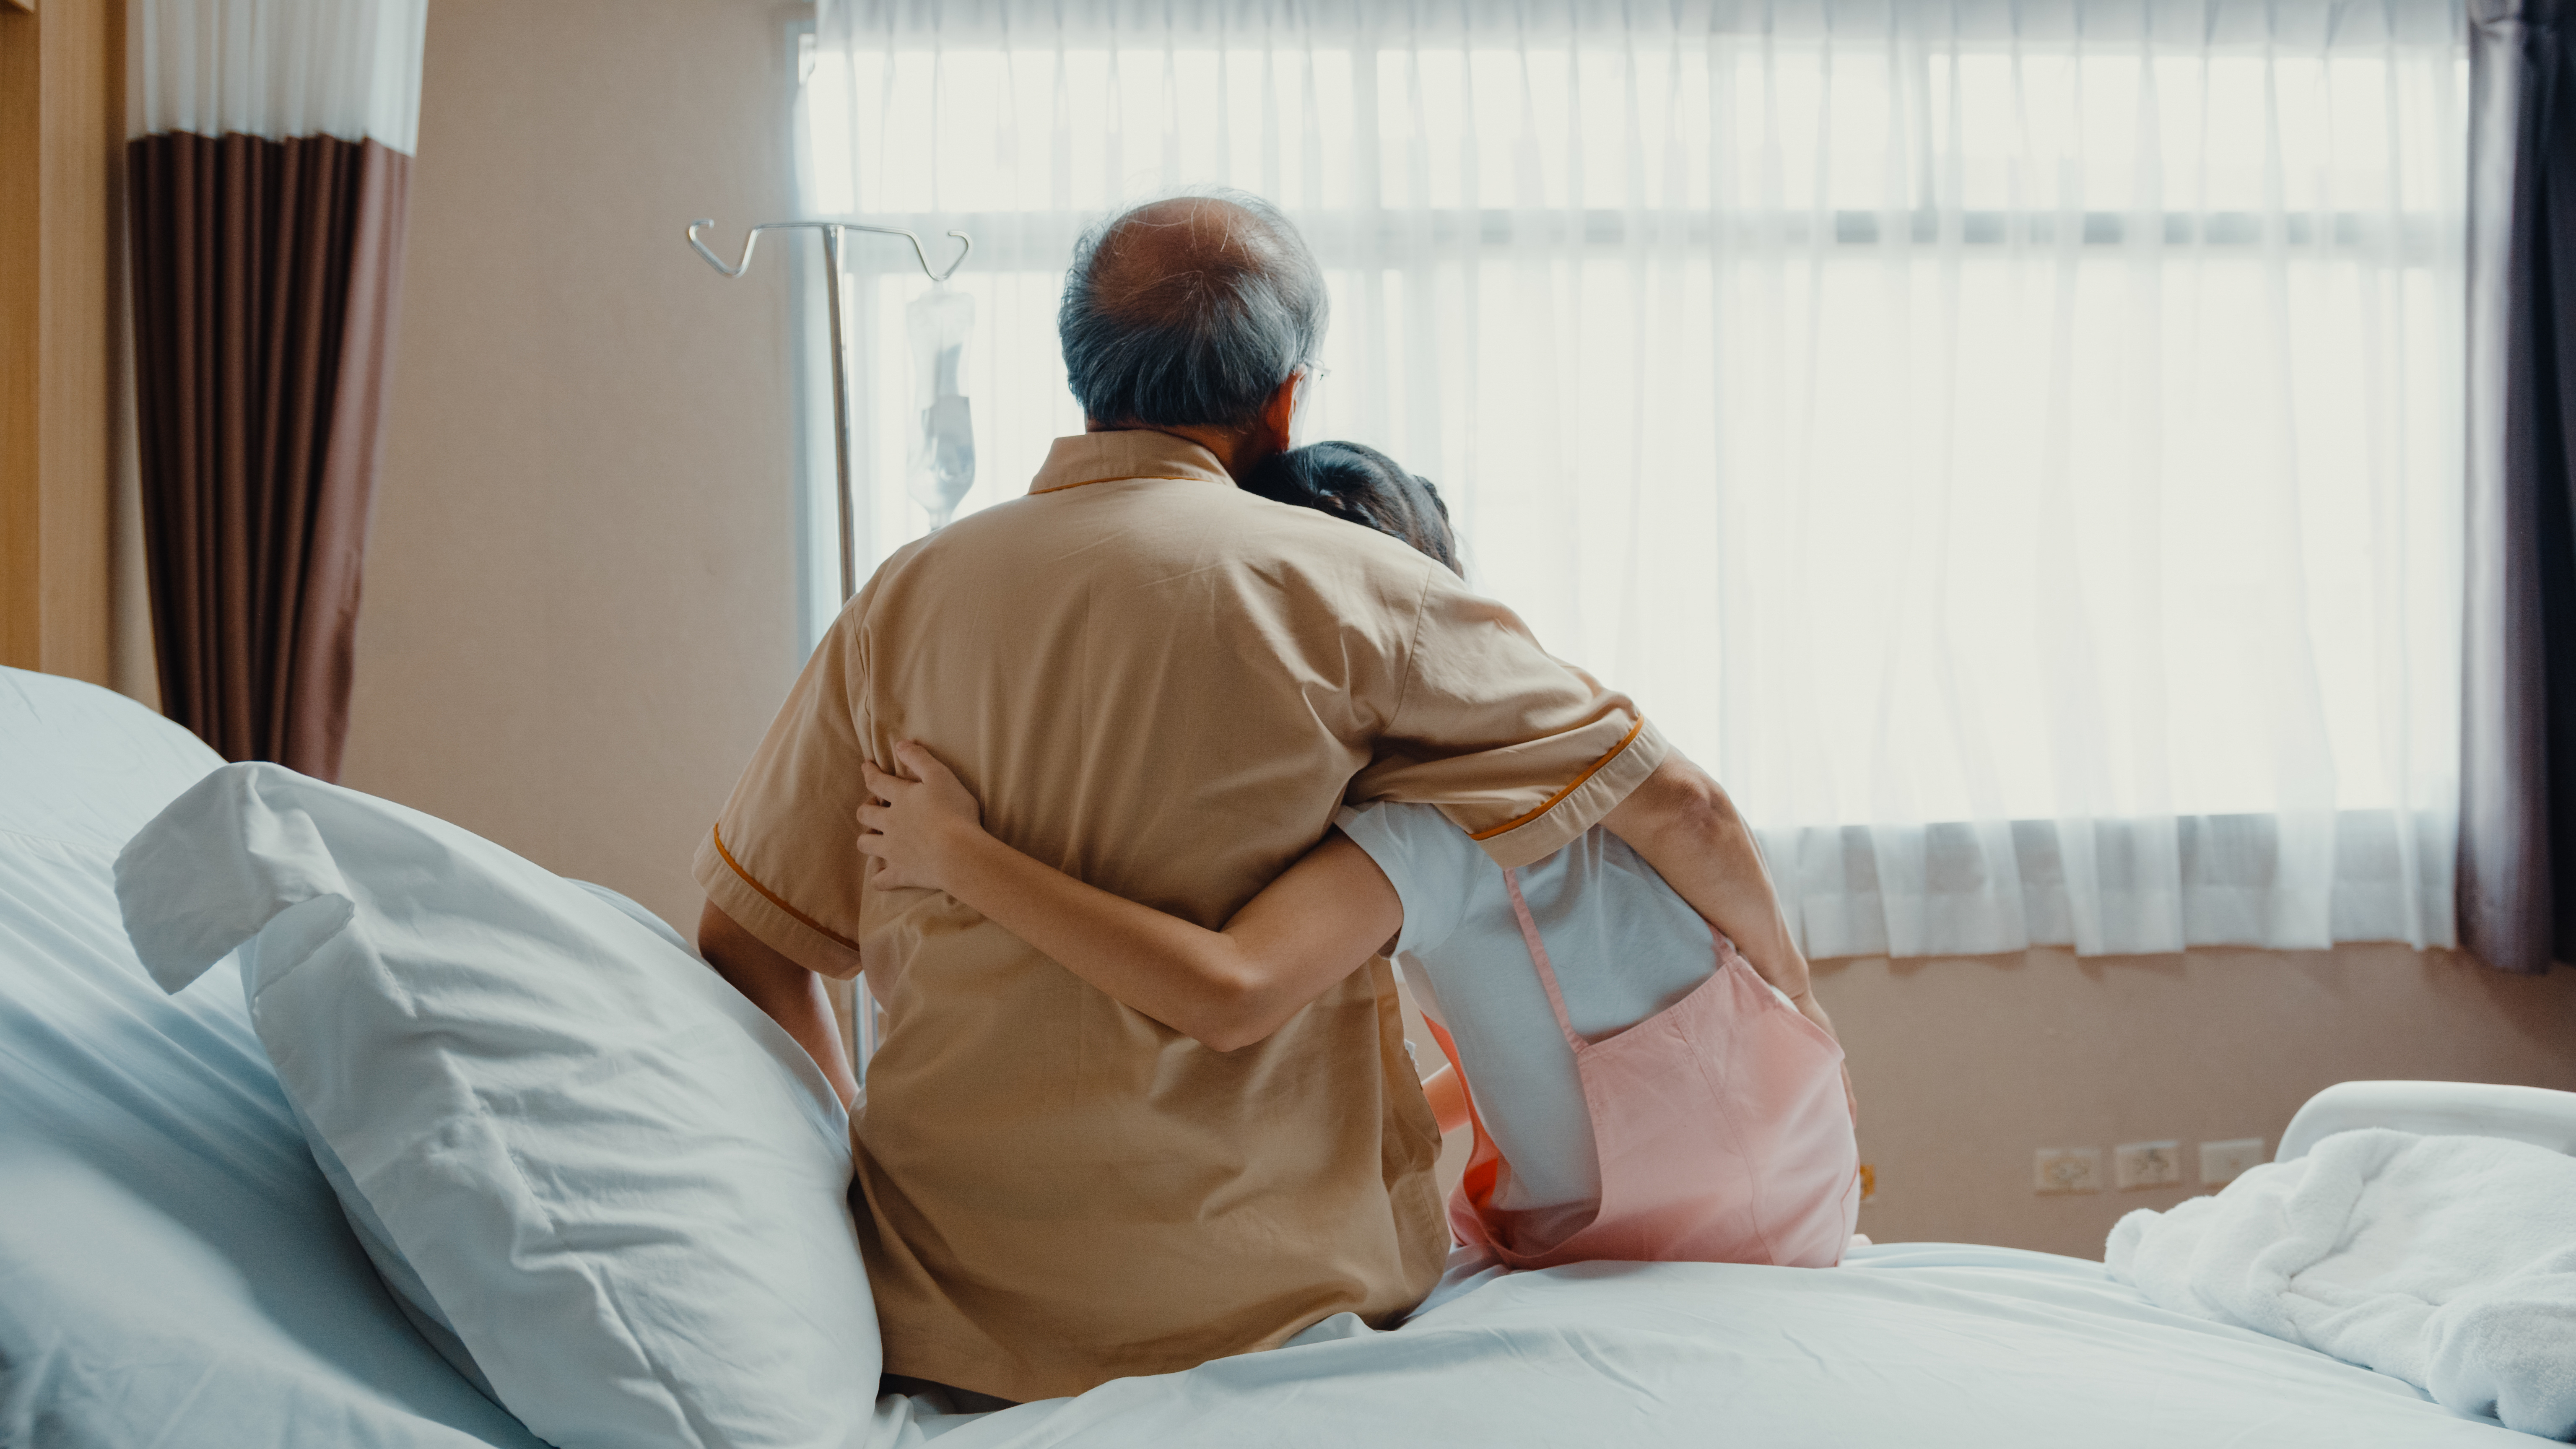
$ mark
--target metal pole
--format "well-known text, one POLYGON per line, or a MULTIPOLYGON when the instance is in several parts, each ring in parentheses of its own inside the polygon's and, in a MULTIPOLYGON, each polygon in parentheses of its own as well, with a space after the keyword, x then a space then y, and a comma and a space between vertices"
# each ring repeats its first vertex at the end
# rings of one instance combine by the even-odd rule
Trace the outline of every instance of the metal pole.
POLYGON ((824 245, 834 408, 840 561, 840 599, 845 604, 856 592, 855 563, 856 545, 852 466, 852 442, 846 370, 842 287, 841 228, 834 225, 821 228, 824 245))
MULTIPOLYGON (((856 541, 852 447, 842 287, 842 228, 828 225, 821 228, 824 251, 832 378, 840 566, 840 599, 845 605, 856 592, 856 541)), ((846 1044, 855 1076, 863 1081, 876 1045, 876 1005, 871 992, 859 981, 833 983, 845 997, 852 1039, 846 1044)))

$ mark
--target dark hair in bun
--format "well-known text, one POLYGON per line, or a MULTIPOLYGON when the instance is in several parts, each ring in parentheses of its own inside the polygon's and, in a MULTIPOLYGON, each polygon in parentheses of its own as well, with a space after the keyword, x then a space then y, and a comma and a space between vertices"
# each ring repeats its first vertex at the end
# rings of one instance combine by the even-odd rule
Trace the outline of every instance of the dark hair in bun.
POLYGON ((1379 450, 1347 441, 1324 441, 1282 452, 1259 464, 1239 485, 1247 491, 1275 501, 1310 508, 1382 532, 1409 545, 1464 577, 1445 503, 1429 480, 1413 475, 1379 450))

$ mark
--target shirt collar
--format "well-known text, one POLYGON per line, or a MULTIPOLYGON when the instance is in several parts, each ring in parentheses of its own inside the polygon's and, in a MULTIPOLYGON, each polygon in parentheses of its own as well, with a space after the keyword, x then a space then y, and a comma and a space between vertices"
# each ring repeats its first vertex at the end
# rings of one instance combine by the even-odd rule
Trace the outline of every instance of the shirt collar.
POLYGON ((1212 452, 1201 445, 1170 434, 1142 429, 1087 433, 1054 440, 1048 456, 1028 490, 1031 495, 1063 490, 1095 482, 1145 478, 1217 482, 1231 487, 1234 483, 1212 452))

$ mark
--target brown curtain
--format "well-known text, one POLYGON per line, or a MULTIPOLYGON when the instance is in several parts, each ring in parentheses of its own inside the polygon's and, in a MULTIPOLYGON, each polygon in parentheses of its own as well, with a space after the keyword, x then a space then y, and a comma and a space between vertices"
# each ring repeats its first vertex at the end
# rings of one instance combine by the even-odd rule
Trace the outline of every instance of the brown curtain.
POLYGON ((364 547, 371 511, 394 326, 411 158, 376 141, 164 133, 129 142, 140 474, 163 709, 232 760, 269 760, 326 780, 336 778, 345 740, 364 547))
POLYGON ((2576 959, 2576 50, 2567 31, 2572 0, 2472 0, 2471 327, 2471 441, 2468 470, 2461 830, 2458 899, 2460 942, 2483 962, 2511 972, 2544 974, 2554 960, 2576 959))

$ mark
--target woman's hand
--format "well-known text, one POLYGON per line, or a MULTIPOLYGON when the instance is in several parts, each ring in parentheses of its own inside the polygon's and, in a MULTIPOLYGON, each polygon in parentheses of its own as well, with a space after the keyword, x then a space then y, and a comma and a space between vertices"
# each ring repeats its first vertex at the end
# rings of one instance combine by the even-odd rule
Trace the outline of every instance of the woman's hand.
POLYGON ((878 860, 876 882, 880 887, 946 889, 960 852, 982 836, 979 803, 950 770, 927 749, 909 740, 894 745, 897 765, 909 774, 894 774, 863 762, 863 780, 871 797, 857 809, 859 851, 878 860))

